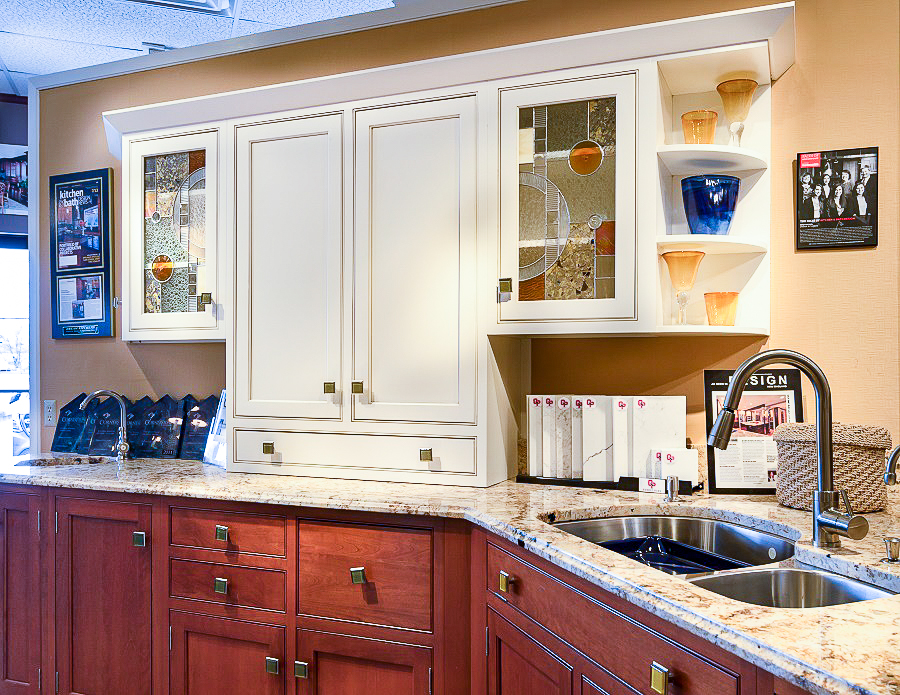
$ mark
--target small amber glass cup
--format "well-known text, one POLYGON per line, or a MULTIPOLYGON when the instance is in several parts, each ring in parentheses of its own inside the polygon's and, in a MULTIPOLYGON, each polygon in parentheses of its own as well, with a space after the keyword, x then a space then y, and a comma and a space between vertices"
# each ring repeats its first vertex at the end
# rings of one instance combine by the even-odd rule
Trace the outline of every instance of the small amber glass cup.
POLYGON ((687 112, 682 115, 682 125, 685 144, 713 144, 718 115, 716 111, 710 110, 696 110, 687 112))
POLYGON ((705 299, 708 322, 710 326, 734 326, 735 323, 739 292, 711 292, 703 294, 705 299))

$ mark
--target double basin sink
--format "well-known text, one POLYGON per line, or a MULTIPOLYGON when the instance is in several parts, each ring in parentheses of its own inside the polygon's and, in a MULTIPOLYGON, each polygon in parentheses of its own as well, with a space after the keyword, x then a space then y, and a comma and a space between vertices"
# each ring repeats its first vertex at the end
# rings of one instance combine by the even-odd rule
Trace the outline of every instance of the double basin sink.
POLYGON ((750 604, 781 608, 812 608, 842 604, 891 596, 894 592, 836 574, 812 568, 798 567, 758 567, 791 559, 794 554, 794 542, 786 538, 733 523, 705 518, 669 516, 629 516, 556 522, 555 527, 668 573, 683 576, 687 581, 718 594, 750 604))

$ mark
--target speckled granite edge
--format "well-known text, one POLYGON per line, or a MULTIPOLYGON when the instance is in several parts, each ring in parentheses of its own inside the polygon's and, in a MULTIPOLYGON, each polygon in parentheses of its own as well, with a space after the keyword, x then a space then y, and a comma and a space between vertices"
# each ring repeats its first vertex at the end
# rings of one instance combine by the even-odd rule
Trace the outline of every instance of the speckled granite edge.
POLYGON ((900 591, 900 568, 881 564, 881 535, 900 535, 900 497, 883 513, 867 515, 873 528, 865 541, 847 543, 843 550, 829 553, 801 542, 809 536, 809 513, 782 508, 770 497, 698 496, 666 506, 659 496, 506 483, 485 489, 409 484, 335 480, 231 473, 195 462, 172 460, 135 460, 118 466, 113 463, 67 465, 55 460, 51 466, 0 467, 0 483, 30 485, 345 510, 462 518, 521 545, 552 563, 776 675, 816 693, 900 695, 900 596, 822 609, 769 609, 728 599, 642 565, 542 522, 550 512, 558 519, 657 513, 724 519, 798 539, 796 560, 900 591))

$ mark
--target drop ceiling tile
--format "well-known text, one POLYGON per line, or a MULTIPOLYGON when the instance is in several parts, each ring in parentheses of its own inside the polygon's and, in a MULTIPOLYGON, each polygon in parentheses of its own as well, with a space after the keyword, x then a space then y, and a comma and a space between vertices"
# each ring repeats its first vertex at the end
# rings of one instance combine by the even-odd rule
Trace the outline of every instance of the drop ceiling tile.
POLYGON ((318 0, 242 0, 240 11, 241 19, 284 26, 293 26, 369 12, 394 7, 394 3, 389 0, 332 0, 325 2, 318 0))
POLYGON ((232 37, 244 36, 282 28, 283 26, 244 20, 238 20, 233 28, 232 33, 232 37))
POLYGON ((141 55, 141 51, 121 49, 116 47, 102 46, 6 33, 0 32, 0 53, 9 71, 33 74, 44 74, 83 67, 141 55))
POLYGON ((18 94, 13 84, 8 80, 5 72, 0 71, 0 94, 18 94))
POLYGON ((28 78, 35 76, 27 73, 11 72, 10 75, 12 78, 13 84, 18 94, 22 96, 28 96, 28 78))
POLYGON ((219 40, 230 36, 233 19, 120 0, 0 0, 0 14, 3 31, 64 40, 128 48, 141 49, 144 41, 179 47, 219 40))

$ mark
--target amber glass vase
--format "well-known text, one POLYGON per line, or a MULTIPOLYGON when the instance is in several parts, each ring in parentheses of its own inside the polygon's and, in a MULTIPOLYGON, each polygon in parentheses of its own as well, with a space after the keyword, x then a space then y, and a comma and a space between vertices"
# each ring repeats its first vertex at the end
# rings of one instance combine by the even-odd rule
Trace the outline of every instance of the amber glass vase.
POLYGON ((674 290, 677 309, 675 320, 676 325, 687 325, 686 308, 688 303, 690 292, 693 288, 700 263, 705 255, 703 251, 675 251, 662 254, 662 258, 666 262, 671 282, 674 290))
POLYGON ((730 123, 730 146, 740 146, 742 133, 744 129, 744 122, 748 116, 753 96, 758 86, 757 82, 751 79, 734 79, 720 83, 716 88, 723 102, 725 114, 730 123))

